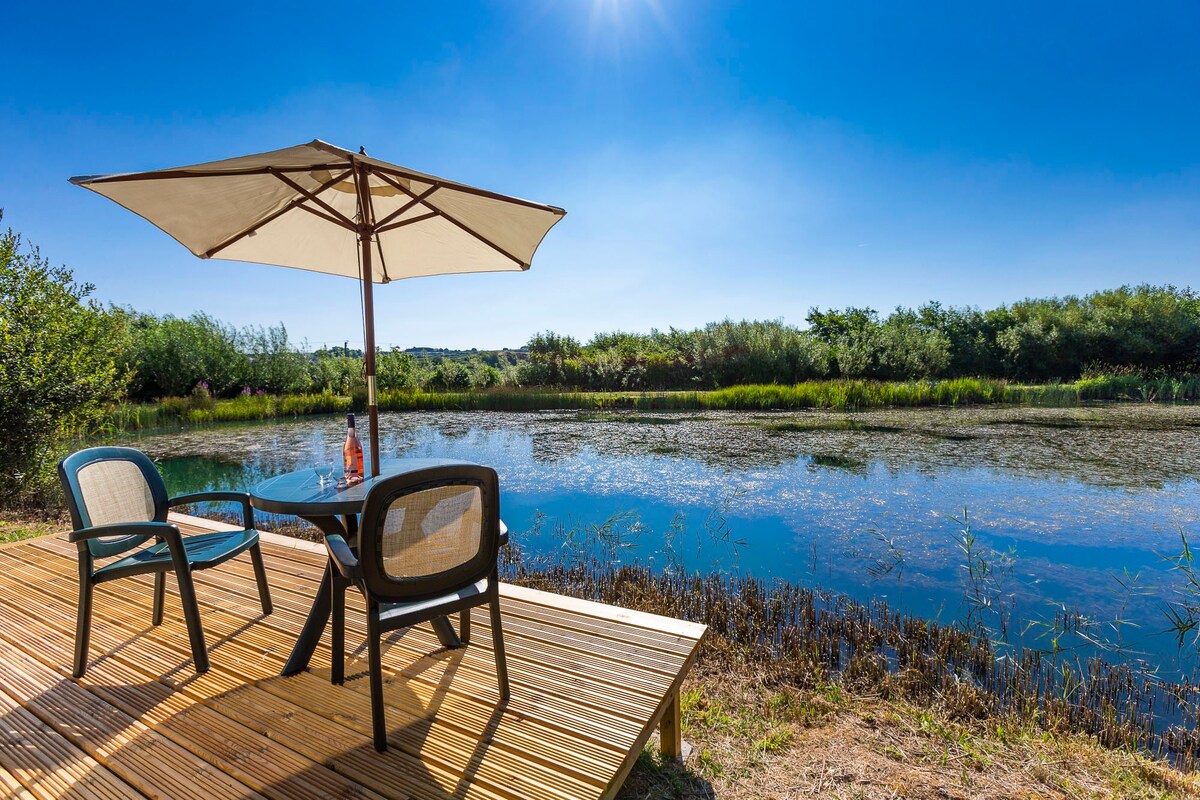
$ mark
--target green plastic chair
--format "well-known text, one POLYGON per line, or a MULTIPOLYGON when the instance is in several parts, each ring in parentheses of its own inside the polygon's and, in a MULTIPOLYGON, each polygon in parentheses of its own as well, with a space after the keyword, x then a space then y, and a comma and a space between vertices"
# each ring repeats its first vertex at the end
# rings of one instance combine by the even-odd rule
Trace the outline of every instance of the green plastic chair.
POLYGON ((86 668, 89 643, 93 585, 139 574, 155 574, 152 624, 162 623, 166 572, 175 572, 196 672, 207 672, 209 664, 191 572, 212 567, 248 550, 254 567, 263 613, 270 614, 272 609, 263 561, 248 494, 223 491, 204 492, 168 498, 164 481, 149 457, 136 449, 117 447, 96 447, 76 452, 59 462, 58 471, 74 526, 68 540, 77 544, 79 557, 79 602, 73 675, 81 678, 86 668), (167 522, 168 509, 179 505, 211 501, 237 502, 242 506, 243 530, 183 536, 178 527, 167 522), (97 568, 95 560, 113 557, 113 561, 97 568), (153 538, 154 545, 140 547, 153 538))
POLYGON ((498 550, 505 538, 499 516, 498 477, 493 469, 469 463, 428 468, 380 480, 368 493, 361 514, 357 554, 342 536, 325 537, 332 564, 332 683, 344 682, 345 591, 355 585, 366 597, 368 632, 367 638, 374 744, 377 751, 386 751, 387 737, 384 712, 380 641, 385 632, 405 628, 456 612, 460 615, 460 640, 464 646, 470 642, 470 608, 489 605, 496 668, 502 704, 509 696, 498 594, 498 550))

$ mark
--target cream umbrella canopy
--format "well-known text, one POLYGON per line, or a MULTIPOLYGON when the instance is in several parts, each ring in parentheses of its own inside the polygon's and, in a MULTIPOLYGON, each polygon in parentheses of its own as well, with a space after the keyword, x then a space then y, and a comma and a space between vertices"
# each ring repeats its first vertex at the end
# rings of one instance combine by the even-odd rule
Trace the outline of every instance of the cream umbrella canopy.
POLYGON ((527 270, 544 235, 567 213, 563 209, 491 192, 418 172, 315 140, 295 147, 184 167, 136 173, 75 177, 70 181, 105 196, 161 228, 198 257, 264 263, 360 279, 364 314, 364 357, 367 384, 372 476, 379 473, 378 407, 376 398, 373 284, 413 277, 462 273, 527 270))

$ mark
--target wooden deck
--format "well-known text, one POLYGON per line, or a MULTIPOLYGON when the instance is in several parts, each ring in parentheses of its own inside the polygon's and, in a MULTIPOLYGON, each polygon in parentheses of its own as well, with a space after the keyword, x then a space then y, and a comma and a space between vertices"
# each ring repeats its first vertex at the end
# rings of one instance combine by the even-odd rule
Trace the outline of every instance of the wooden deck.
MULTIPOLYGON (((276 611, 263 618, 248 558, 194 574, 213 668, 199 677, 193 670, 177 594, 169 580, 165 622, 151 627, 151 578, 133 578, 97 586, 89 670, 78 682, 69 677, 75 623, 77 575, 75 548, 62 536, 49 536, 0 547, 0 796, 26 798, 217 800, 221 798, 385 798, 433 800, 437 798, 597 798, 614 796, 657 726, 666 752, 679 748, 678 691, 704 633, 703 626, 503 584, 501 594, 512 698, 499 709, 486 613, 472 616, 476 632, 469 648, 445 650, 427 625, 390 635, 384 649, 389 750, 378 754, 372 747, 361 598, 350 592, 347 622, 347 678, 345 686, 330 686, 328 629, 308 672, 283 679, 280 670, 308 611, 324 564, 323 548, 264 534, 263 547, 276 611)), ((181 524, 208 527, 209 523, 180 517, 181 524)))

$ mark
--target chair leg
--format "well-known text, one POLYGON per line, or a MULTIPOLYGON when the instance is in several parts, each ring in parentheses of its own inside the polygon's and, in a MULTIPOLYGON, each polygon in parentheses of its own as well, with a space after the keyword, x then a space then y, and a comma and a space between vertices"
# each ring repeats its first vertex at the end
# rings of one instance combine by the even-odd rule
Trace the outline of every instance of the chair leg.
POLYGON ((260 545, 256 544, 249 550, 257 582, 263 614, 270 615, 273 609, 260 545))
POLYGON ((90 637, 90 626, 92 607, 92 585, 89 579, 81 575, 79 590, 79 598, 74 660, 72 675, 76 678, 82 677, 86 668, 90 637))
POLYGON ((463 646, 469 644, 471 633, 471 608, 465 608, 460 613, 460 631, 459 638, 463 646))
POLYGON ((345 656, 344 635, 346 582, 335 573, 332 578, 331 591, 331 684, 340 685, 344 683, 344 664, 345 656))
POLYGON ((499 600, 498 594, 496 590, 496 579, 493 575, 492 582, 492 596, 489 604, 490 608, 490 618, 497 675, 501 702, 506 702, 510 696, 509 684, 503 640, 499 600))
POLYGON ((154 578, 152 624, 156 626, 162 623, 164 616, 165 592, 165 573, 161 572, 156 572, 154 578))
POLYGON ((374 748, 383 753, 387 748, 387 738, 384 711, 381 661, 381 630, 378 606, 368 600, 368 647, 373 737, 374 748))
POLYGON ((177 570, 177 580, 196 671, 201 673, 209 671, 209 662, 201 622, 197 599, 195 593, 190 567, 186 563, 182 570, 177 570))
POLYGON ((181 538, 177 536, 167 540, 177 580, 182 607, 187 628, 196 671, 202 673, 209 669, 209 663, 191 571, 191 565, 181 538))

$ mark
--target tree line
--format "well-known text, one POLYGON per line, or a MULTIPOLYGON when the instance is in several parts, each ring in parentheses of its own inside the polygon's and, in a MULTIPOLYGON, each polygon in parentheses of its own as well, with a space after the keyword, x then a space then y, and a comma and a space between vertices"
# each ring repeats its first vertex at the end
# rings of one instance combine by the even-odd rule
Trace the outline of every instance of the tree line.
MULTIPOLYGON (((384 351, 377 354, 378 386, 385 391, 458 391, 532 387, 596 390, 699 390, 751 384, 789 384, 825 378, 895 381, 971 377, 1040 383, 1113 373, 1152 377, 1200 372, 1200 296, 1185 287, 1138 285, 1074 296, 1029 299, 988 309, 944 306, 935 302, 882 315, 872 308, 810 309, 803 328, 778 321, 720 321, 692 330, 598 333, 586 342, 552 332, 536 333, 520 351, 439 354, 384 351)), ((362 391, 362 354, 337 347, 314 352, 290 338, 284 325, 236 328, 201 312, 184 318, 101 305, 92 299, 93 286, 76 281, 69 268, 55 267, 10 228, 0 238, 0 499, 51 477, 57 443, 89 431, 113 403, 184 396, 198 402, 249 394, 350 394, 362 391)))
POLYGON ((900 307, 884 317, 872 308, 810 309, 804 329, 777 321, 719 321, 694 330, 600 333, 586 343, 552 333, 537 334, 528 343, 528 362, 517 371, 517 384, 568 386, 597 389, 644 389, 717 388, 741 384, 788 383, 824 378, 899 380, 981 377, 1027 382, 1067 381, 1091 374, 1122 373, 1157 375, 1196 372, 1200 361, 1200 298, 1190 289, 1140 284, 1078 296, 1029 299, 987 310, 930 302, 915 309, 900 307))
MULTIPOLYGON (((712 389, 744 384, 787 384, 822 378, 897 380, 981 377, 1027 382, 1068 381, 1088 374, 1131 373, 1150 375, 1193 373, 1200 367, 1200 298, 1189 289, 1141 284, 1076 296, 1029 299, 986 310, 929 303, 914 309, 900 307, 885 316, 870 308, 811 309, 802 328, 777 321, 721 321, 691 330, 598 333, 586 342, 552 332, 536 333, 521 350, 432 357, 393 350, 377 354, 379 387, 388 390, 484 390, 499 386, 621 390, 712 389)), ((119 368, 130 377, 130 397, 141 401, 189 394, 199 388, 219 397, 251 392, 348 394, 362 383, 362 355, 339 348, 312 352, 290 340, 284 326, 233 328, 199 312, 187 318, 141 314, 128 309, 109 309, 107 313, 122 317, 119 368)))

